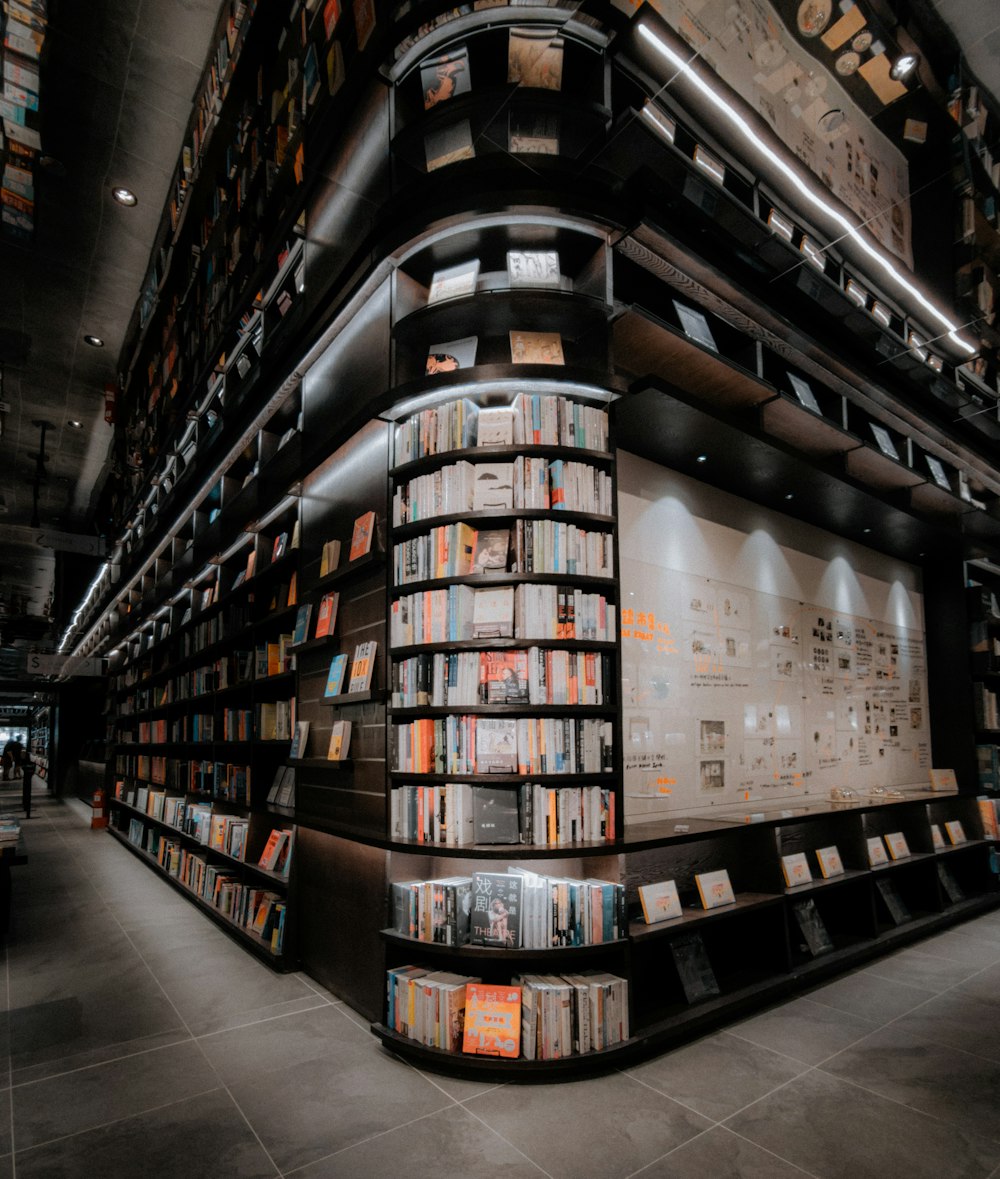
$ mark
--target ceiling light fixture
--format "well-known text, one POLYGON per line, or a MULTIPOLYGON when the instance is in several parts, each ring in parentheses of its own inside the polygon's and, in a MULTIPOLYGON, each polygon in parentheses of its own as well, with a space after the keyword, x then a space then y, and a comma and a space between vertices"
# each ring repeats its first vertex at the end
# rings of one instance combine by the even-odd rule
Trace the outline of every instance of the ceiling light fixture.
POLYGON ((696 456, 696 462, 703 463, 707 461, 708 457, 705 453, 700 455, 696 456))
POLYGON ((76 429, 83 429, 83 422, 75 419, 69 419, 67 423, 71 428, 76 429))
POLYGON ((126 207, 134 207, 137 203, 137 196, 129 189, 125 187, 119 186, 112 188, 112 195, 115 201, 126 207))
POLYGON ((100 348, 104 346, 104 340, 100 337, 90 334, 84 335, 84 342, 90 346, 97 348, 100 348))
POLYGON ((917 54, 908 52, 899 56, 890 68, 890 77, 897 81, 902 81, 911 75, 915 70, 919 62, 919 58, 917 54))

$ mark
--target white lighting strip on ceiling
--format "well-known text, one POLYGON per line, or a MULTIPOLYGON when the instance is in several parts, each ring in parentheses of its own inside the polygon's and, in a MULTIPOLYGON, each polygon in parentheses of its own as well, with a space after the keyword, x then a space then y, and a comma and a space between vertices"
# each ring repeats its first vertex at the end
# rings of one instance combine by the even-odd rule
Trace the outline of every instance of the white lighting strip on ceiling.
POLYGON ((975 355, 979 349, 958 335, 962 325, 957 324, 936 306, 885 257, 847 216, 826 200, 792 167, 762 141, 760 134, 726 99, 709 85, 692 66, 691 59, 686 60, 645 23, 637 23, 638 34, 658 52, 678 74, 682 75, 712 107, 714 111, 735 129, 753 152, 764 157, 807 202, 832 220, 886 278, 920 306, 952 343, 970 356, 975 355))

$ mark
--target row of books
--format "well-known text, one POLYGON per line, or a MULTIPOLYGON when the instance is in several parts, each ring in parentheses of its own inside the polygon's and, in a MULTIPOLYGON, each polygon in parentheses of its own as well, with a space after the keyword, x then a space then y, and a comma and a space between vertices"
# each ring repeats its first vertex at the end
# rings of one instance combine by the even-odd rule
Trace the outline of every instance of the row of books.
POLYGON ((573 447, 601 451, 608 451, 608 415, 605 409, 559 396, 519 393, 508 407, 479 407, 469 399, 461 399, 422 411, 396 426, 394 442, 395 461, 398 466, 421 458, 476 446, 509 445, 540 445, 573 447))
POLYGON ((437 707, 471 706, 480 704, 599 705, 605 702, 604 683, 611 683, 611 656, 600 652, 542 648, 534 646, 523 650, 438 652, 416 655, 393 664, 391 676, 392 705, 397 708, 426 706, 437 707))
POLYGON ((997 693, 988 688, 982 682, 973 682, 973 698, 975 722, 978 729, 983 730, 1000 730, 1000 703, 997 693))
POLYGON ((229 636, 235 635, 250 624, 249 611, 244 607, 229 607, 223 611, 197 623, 192 629, 184 632, 182 646, 182 656, 188 657, 197 653, 229 636))
POLYGON ((612 765, 613 727, 610 721, 600 719, 479 717, 472 715, 452 715, 441 718, 425 718, 393 726, 390 741, 395 758, 393 768, 395 772, 411 773, 476 774, 558 774, 610 772, 612 765))
POLYGON ((513 788, 459 783, 422 784, 404 785, 393 789, 390 796, 390 829, 392 838, 452 846, 479 844, 531 844, 539 846, 564 846, 583 841, 613 840, 615 836, 615 795, 612 789, 598 785, 547 787, 537 783, 525 783, 513 788))
POLYGON ((460 585, 401 596, 392 603, 390 615, 390 643, 394 647, 505 637, 544 640, 614 641, 616 637, 617 611, 604 595, 551 584, 522 584, 515 587, 475 587, 460 585))
POLYGON ((210 795, 216 799, 235 802, 247 805, 250 796, 251 768, 248 764, 205 760, 189 761, 163 757, 146 757, 132 758, 120 755, 116 760, 116 774, 123 775, 116 783, 116 796, 136 805, 135 797, 139 789, 135 785, 127 786, 124 779, 136 779, 165 786, 172 790, 210 795))
POLYGON ((464 522, 435 527, 425 534, 402 541, 393 548, 393 576, 395 585, 405 585, 413 582, 474 574, 511 572, 564 574, 574 576, 612 577, 614 573, 613 537, 609 532, 592 531, 551 519, 519 520, 513 529, 478 530, 464 522))
POLYGON ((371 688, 377 651, 377 641, 369 640, 357 644, 350 662, 350 677, 347 679, 348 658, 347 653, 341 653, 334 656, 330 663, 324 694, 326 698, 338 696, 344 693, 344 684, 347 680, 347 694, 366 692, 371 688))
POLYGON ((564 975, 517 975, 511 984, 483 984, 479 978, 407 965, 387 971, 387 1025, 394 1031, 424 1045, 453 1052, 501 1057, 548 1060, 609 1049, 629 1039, 628 980, 609 973, 590 970, 564 975))
POLYGON ((1000 840, 1000 799, 981 797, 977 800, 985 838, 993 840, 1000 840))
POLYGON ((393 525, 397 526, 445 515, 473 511, 536 510, 567 510, 611 515, 614 509, 611 475, 586 463, 519 456, 512 462, 459 462, 418 477, 397 487, 393 497, 393 525))

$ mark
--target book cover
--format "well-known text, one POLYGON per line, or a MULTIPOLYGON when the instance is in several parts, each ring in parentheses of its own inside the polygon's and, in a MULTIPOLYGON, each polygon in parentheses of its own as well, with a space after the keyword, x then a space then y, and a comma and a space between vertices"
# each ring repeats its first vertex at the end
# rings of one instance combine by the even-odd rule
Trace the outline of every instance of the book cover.
POLYGON ((465 1019, 462 1048, 465 1053, 515 1058, 520 1054, 521 1016, 521 987, 515 986, 469 983, 465 989, 465 1019))
POLYGON ((466 262, 434 272, 428 294, 428 304, 434 304, 445 300, 475 294, 481 261, 476 258, 466 262))
POLYGON ((367 692, 371 686, 374 667, 374 662, 377 650, 377 642, 373 640, 357 644, 351 666, 351 674, 348 686, 348 693, 367 692))
POLYGON ((682 330, 688 338, 715 352, 719 351, 706 318, 702 313, 674 300, 674 305, 682 330))
POLYGON ((433 375, 473 366, 475 362, 478 342, 478 337, 472 336, 435 344, 429 346, 425 369, 426 375, 433 375))
POLYGON ((695 874, 695 881, 703 907, 707 910, 735 903, 735 896, 727 870, 722 869, 709 873, 695 874))
POLYGON ((477 531, 473 548, 471 568, 471 573, 482 573, 494 571, 506 571, 508 563, 510 544, 510 529, 484 529, 477 531))
POLYGON ((792 908, 807 949, 814 957, 830 951, 835 947, 814 900, 811 898, 797 901, 792 908))
POLYGON ((459 45, 444 53, 424 60, 420 66, 420 72, 424 109, 428 110, 462 93, 468 93, 471 89, 471 81, 467 46, 459 45))
POLYGON ((929 772, 931 789, 934 791, 957 791, 958 787, 957 778, 954 769, 947 769, 931 768, 929 772))
POLYGON ((473 511, 494 511, 513 510, 513 495, 514 463, 476 463, 474 470, 473 497, 473 511))
POLYGON ((296 621, 293 633, 292 642, 292 646, 297 646, 307 641, 308 638, 312 609, 311 603, 299 605, 296 617, 296 621))
POLYGON ((787 886, 792 887, 812 882, 811 870, 805 853, 794 853, 781 857, 783 875, 787 886))
POLYGON ((321 87, 321 82, 319 71, 318 57, 315 45, 310 43, 307 49, 303 65, 303 87, 307 103, 312 104, 318 95, 321 87))
POLYGON ((515 718, 478 717, 476 725, 476 772, 482 774, 512 774, 517 772, 517 754, 516 723, 515 718))
POLYGON ((884 839, 891 858, 895 861, 910 856, 910 851, 905 836, 901 831, 894 833, 885 833, 884 839))
POLYGON ((869 862, 870 866, 874 867, 883 865, 889 862, 887 851, 880 838, 876 836, 866 839, 869 862))
POLYGON ((357 45, 359 51, 364 49, 376 25, 376 16, 374 4, 374 0, 354 0, 353 7, 355 19, 355 26, 357 45))
POLYGON ((376 518, 374 510, 365 513, 355 520, 348 560, 352 562, 371 551, 375 528, 376 518))
POLYGON ((329 40, 332 36, 340 17, 341 11, 340 0, 326 0, 323 10, 323 18, 325 39, 329 40))
POLYGON ((514 436, 514 411, 512 407, 500 406, 480 408, 477 419, 477 446, 512 445, 514 436))
POLYGON ((332 697, 341 695, 348 662, 348 655, 341 653, 333 657, 330 664, 327 681, 324 692, 324 697, 332 697))
POLYGON ((515 595, 513 586, 501 586, 476 589, 473 607, 473 621, 472 632, 474 638, 513 637, 515 595))
POLYGON ((277 870, 283 853, 290 838, 290 833, 286 830, 273 828, 258 861, 259 866, 267 870, 273 871, 277 870))
POLYGON ((325 541, 321 553, 319 577, 324 577, 336 570, 340 562, 341 541, 338 539, 325 541))
POLYGON ((559 138, 560 122, 558 113, 543 111, 526 111, 511 109, 508 115, 508 150, 514 154, 536 154, 555 155, 559 154, 559 138))
POLYGON ((517 790, 499 787, 478 786, 473 788, 474 842, 481 844, 518 844, 520 839, 517 790))
POLYGON ((528 653, 522 650, 481 652, 480 657, 480 702, 488 704, 521 704, 529 702, 528 653))
POLYGON ((560 264, 558 252, 554 250, 543 251, 507 251, 507 266, 508 280, 512 288, 521 287, 559 287, 561 283, 560 264))
POLYGON ((474 872, 472 878, 472 902, 470 922, 470 939, 473 944, 498 946, 510 949, 520 946, 520 931, 523 878, 517 874, 474 872))
POLYGON ((444 167, 461 160, 474 158, 475 154, 469 121, 465 119, 437 131, 429 132, 425 138, 425 152, 426 168, 428 172, 444 167))
POLYGON ((818 848, 815 852, 823 878, 826 879, 846 873, 836 844, 828 847, 818 848))
POLYGON ((946 846, 944 838, 939 824, 930 824, 930 830, 932 838, 932 846, 934 850, 943 850, 946 846))
POLYGON ((698 933, 673 938, 670 942, 670 951, 686 998, 689 1003, 714 995, 720 994, 720 988, 710 962, 704 942, 698 933))
POLYGON ((508 82, 532 88, 561 90, 564 44, 556 29, 543 27, 515 27, 510 30, 508 44, 508 82))
POLYGON ((327 760, 338 761, 346 759, 348 755, 352 728, 352 722, 348 720, 338 720, 333 723, 327 755, 327 760))
POLYGON ((538 332, 517 330, 509 333, 512 364, 565 365, 561 336, 558 332, 538 332))
POLYGON ((670 880, 639 886, 638 890, 644 921, 648 924, 679 918, 683 915, 675 880, 670 880))
POLYGON ((308 737, 310 726, 310 721, 297 721, 295 727, 294 735, 292 741, 289 754, 290 759, 300 759, 304 757, 308 742, 308 737))
POLYGON ((334 634, 339 601, 339 592, 329 592, 321 600, 318 613, 315 638, 325 637, 334 634))
POLYGON ((967 839, 961 822, 957 820, 951 820, 944 823, 945 830, 952 845, 956 845, 966 843, 967 839))

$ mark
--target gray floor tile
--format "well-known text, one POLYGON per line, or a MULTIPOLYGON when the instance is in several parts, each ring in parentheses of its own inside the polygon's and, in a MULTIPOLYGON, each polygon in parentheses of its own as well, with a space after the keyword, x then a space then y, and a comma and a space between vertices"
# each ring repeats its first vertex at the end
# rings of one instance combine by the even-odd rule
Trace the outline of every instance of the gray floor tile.
POLYGON ((1000 1124, 996 1116, 1000 1106, 1000 1071, 994 1063, 947 1046, 919 1039, 896 1024, 875 1033, 860 1044, 846 1050, 821 1066, 822 1070, 957 1126, 1000 1142, 1000 1124))
POLYGON ((428 1082, 436 1086, 456 1101, 464 1102, 500 1087, 505 1082, 497 1081, 452 1077, 429 1071, 422 1070, 422 1074, 428 1082))
POLYGON ((902 982, 923 989, 940 993, 969 978, 981 968, 971 964, 964 964, 925 953, 918 947, 903 950, 879 959, 859 973, 872 974, 885 979, 902 982))
POLYGON ((58 1076, 47 1080, 16 1086, 13 1091, 14 1142, 18 1151, 179 1101, 220 1087, 220 1081, 193 1040, 58 1076))
POLYGON ((220 1015, 204 1019, 194 1019, 189 1024, 192 1034, 199 1037, 223 1031, 236 1029, 286 1015, 298 1013, 331 1005, 319 997, 310 994, 305 997, 249 1009, 230 1008, 220 1015))
POLYGON ((639 1172, 634 1179, 802 1179, 806 1172, 723 1127, 717 1126, 693 1139, 639 1172))
POLYGON ((198 957, 196 966, 187 974, 164 977, 158 964, 153 968, 170 1000, 188 1025, 197 1035, 228 1026, 234 1013, 250 1014, 278 1004, 313 998, 308 989, 292 974, 278 974, 234 946, 235 958, 228 955, 198 957))
POLYGON ((818 1071, 810 1071, 794 1084, 784 1087, 730 1119, 727 1125, 738 1133, 822 1179, 940 1179, 961 1176, 965 1179, 987 1177, 1000 1160, 1000 1146, 983 1137, 963 1131, 818 1071))
POLYGON ((0 1179, 14 1179, 14 1160, 12 1154, 0 1156, 0 1179))
POLYGON ((264 1074, 266 1081, 258 1074, 230 1084, 230 1093, 282 1172, 305 1166, 341 1149, 453 1104, 445 1094, 426 1082, 417 1071, 377 1051, 371 1043, 360 1047, 345 1047, 335 1054, 303 1061, 264 1074))
POLYGON ((724 1032, 684 1046, 629 1070, 629 1074, 710 1119, 721 1120, 804 1071, 807 1065, 724 1032))
POLYGON ((545 1173, 511 1145, 462 1108, 452 1107, 347 1149, 295 1172, 294 1179, 361 1179, 366 1176, 388 1176, 405 1172, 406 1179, 502 1179, 544 1179, 545 1173))
POLYGON ((816 1064, 875 1030, 877 1023, 807 999, 794 999, 761 1014, 735 1024, 729 1029, 733 1034, 807 1064, 816 1064))
POLYGON ((970 926, 964 926, 957 930, 948 930, 918 942, 917 947, 922 954, 946 959, 979 969, 1000 962, 1000 943, 978 936, 974 928, 970 926))
POLYGON ((853 973, 811 990, 808 994, 809 999, 864 1018, 877 1023, 886 1023, 917 1007, 934 996, 936 992, 896 980, 886 980, 875 974, 853 973))
POLYGON ((992 966, 970 977, 965 981, 957 985, 955 989, 958 993, 974 997, 984 1002, 1000 1007, 1000 966, 992 966))
POLYGON ((937 997, 919 1009, 903 1017, 898 1026, 920 1038, 948 1045, 985 1058, 1000 1063, 1000 1022, 997 1018, 995 1005, 956 991, 951 991, 937 997))
POLYGON ((190 1041, 192 1036, 182 1028, 162 1033, 124 1041, 116 1041, 91 1050, 47 1061, 34 1066, 14 1069, 13 1078, 14 1084, 26 1084, 76 1070, 88 1068, 122 1059, 159 1048, 190 1041))
POLYGON ((711 1122, 621 1073, 597 1079, 541 1086, 507 1086, 464 1103, 465 1107, 556 1179, 622 1179, 710 1126, 711 1122))
POLYGON ((29 1150, 16 1152, 17 1179, 135 1179, 140 1175, 172 1179, 274 1179, 279 1173, 224 1091, 201 1096, 29 1150))

